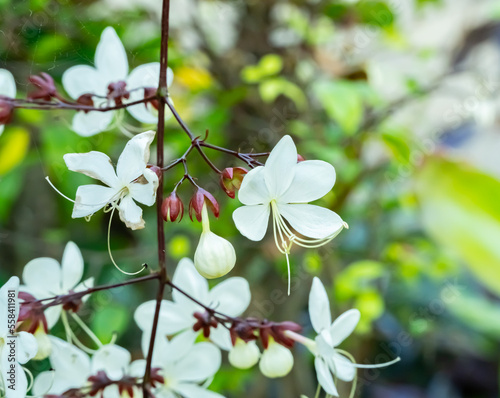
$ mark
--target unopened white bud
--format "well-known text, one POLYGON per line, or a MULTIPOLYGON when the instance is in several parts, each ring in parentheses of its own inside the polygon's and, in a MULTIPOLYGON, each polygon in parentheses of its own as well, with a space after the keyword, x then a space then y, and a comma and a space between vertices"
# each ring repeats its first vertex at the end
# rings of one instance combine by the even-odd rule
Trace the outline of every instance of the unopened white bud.
POLYGON ((290 350, 272 340, 270 340, 268 348, 262 355, 259 365, 259 367, 263 375, 269 378, 277 378, 286 376, 292 369, 294 362, 293 356, 290 350))
POLYGON ((52 350, 52 345, 50 340, 47 334, 44 329, 40 325, 37 329, 34 334, 36 340, 38 345, 38 349, 37 353, 33 359, 36 360, 42 360, 46 358, 51 354, 52 350))
POLYGON ((227 274, 232 270, 236 262, 236 254, 234 248, 230 242, 210 231, 208 215, 205 204, 202 211, 202 219, 203 229, 198 246, 195 253, 194 260, 195 267, 201 275, 208 279, 218 278, 227 274))
POLYGON ((258 361, 260 356, 260 351, 255 341, 251 341, 247 343, 241 339, 237 339, 235 346, 231 350, 228 357, 230 364, 235 367, 241 369, 248 369, 255 365, 258 361))

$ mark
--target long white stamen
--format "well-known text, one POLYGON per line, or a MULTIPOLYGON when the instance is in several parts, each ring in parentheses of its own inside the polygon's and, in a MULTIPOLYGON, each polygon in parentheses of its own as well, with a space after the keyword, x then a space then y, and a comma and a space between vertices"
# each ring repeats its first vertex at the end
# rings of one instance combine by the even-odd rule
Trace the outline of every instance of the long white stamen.
POLYGON ((75 201, 65 195, 60 191, 56 188, 50 180, 48 176, 45 177, 45 178, 51 187, 61 196, 67 200, 73 203, 77 203, 75 201))
POLYGON ((120 272, 126 275, 133 276, 138 274, 145 270, 148 266, 144 265, 143 266, 139 271, 132 273, 127 272, 121 269, 115 261, 111 251, 110 238, 110 234, 112 221, 115 209, 116 209, 116 205, 114 203, 113 206, 111 213, 110 218, 108 225, 107 242, 108 249, 108 253, 113 264, 120 272))
POLYGON ((71 313, 71 314, 73 318, 78 324, 94 342, 98 347, 102 347, 103 345, 102 343, 92 331, 82 320, 76 313, 71 313))
POLYGON ((357 368, 367 369, 376 368, 380 368, 389 366, 394 364, 400 361, 401 359, 402 358, 398 357, 391 361, 379 364, 369 365, 357 364, 351 354, 343 350, 339 349, 335 349, 337 352, 347 357, 351 360, 353 366, 357 368))

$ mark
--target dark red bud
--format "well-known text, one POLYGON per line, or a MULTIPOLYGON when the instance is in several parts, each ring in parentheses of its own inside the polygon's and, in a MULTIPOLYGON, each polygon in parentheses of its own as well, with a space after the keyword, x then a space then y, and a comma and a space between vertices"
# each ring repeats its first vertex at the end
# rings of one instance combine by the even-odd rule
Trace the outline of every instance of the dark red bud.
POLYGON ((155 173, 158 177, 158 178, 160 182, 163 176, 163 173, 161 168, 155 165, 148 165, 147 168, 148 168, 155 173))
MULTIPOLYGON (((150 98, 156 95, 157 91, 157 88, 153 87, 146 87, 144 90, 144 98, 150 98)), ((159 103, 157 99, 154 99, 149 101, 149 102, 157 111, 159 108, 159 103)))
POLYGON ((110 83, 108 86, 108 91, 107 98, 115 101, 116 105, 122 105, 124 99, 128 99, 130 98, 130 94, 126 89, 126 85, 127 85, 125 81, 117 81, 119 82, 110 83))
POLYGON ((194 317, 198 320, 193 326, 193 330, 196 332, 203 329, 203 334, 205 338, 209 338, 210 334, 211 328, 217 328, 218 324, 217 320, 213 316, 213 314, 207 311, 203 313, 197 312, 194 313, 194 317))
POLYGON ((241 167, 236 167, 234 168, 227 168, 222 171, 220 178, 220 186, 230 198, 234 199, 236 191, 239 190, 244 177, 248 172, 247 170, 241 167))
POLYGON ((2 96, 0 96, 0 125, 3 125, 9 123, 12 118, 14 107, 9 98, 2 96))
POLYGON ((297 157, 297 162, 301 162, 305 161, 305 159, 302 155, 298 154, 297 157))
POLYGON ((57 92, 54 81, 52 77, 46 73, 41 72, 40 76, 33 75, 35 76, 30 76, 29 81, 38 89, 33 92, 28 94, 28 99, 41 99, 49 101, 52 97, 56 96, 57 92))
POLYGON ((219 205, 214 196, 207 191, 199 187, 196 192, 191 199, 189 205, 189 215, 192 221, 193 219, 193 213, 198 221, 201 222, 202 220, 202 208, 205 203, 217 219, 219 217, 220 209, 219 205))
POLYGON ((18 298, 21 300, 18 318, 18 322, 22 322, 20 329, 29 333, 34 334, 41 325, 47 334, 48 332, 48 326, 47 321, 45 317, 42 303, 37 301, 35 297, 28 293, 21 291, 18 294, 18 298))
POLYGON ((179 217, 179 222, 182 220, 184 212, 184 207, 183 203, 177 195, 174 190, 168 197, 164 199, 161 209, 163 219, 167 222, 172 221, 170 222, 175 222, 179 217))
MULTIPOLYGON (((88 94, 84 94, 79 97, 76 102, 81 105, 92 107, 94 107, 93 95, 89 93, 88 94)), ((84 111, 87 112, 89 111, 84 111)))

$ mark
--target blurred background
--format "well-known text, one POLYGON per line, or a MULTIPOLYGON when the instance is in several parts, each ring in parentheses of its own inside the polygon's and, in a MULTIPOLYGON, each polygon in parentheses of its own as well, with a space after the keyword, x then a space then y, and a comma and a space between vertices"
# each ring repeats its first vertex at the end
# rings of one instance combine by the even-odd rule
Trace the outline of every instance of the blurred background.
MULTIPOLYGON (((296 248, 292 254, 292 296, 286 299, 286 264, 270 237, 258 244, 247 240, 235 228, 230 215, 240 203, 227 197, 218 186, 218 179, 194 153, 189 165, 199 184, 217 197, 222 209, 220 220, 212 222, 212 230, 233 242, 239 259, 232 274, 246 277, 252 286, 253 302, 247 314, 277 320, 292 320, 303 324, 306 335, 312 331, 306 309, 312 276, 320 276, 330 295, 334 317, 353 306, 362 312, 362 322, 344 346, 361 363, 383 362, 399 354, 401 363, 378 371, 360 371, 358 396, 365 398, 498 398, 500 347, 500 67, 500 4, 494 0, 289 1, 267 0, 172 0, 170 62, 175 78, 170 92, 178 110, 197 135, 209 130, 208 142, 244 151, 267 151, 285 134, 291 134, 305 159, 322 159, 336 166, 337 181, 333 191, 318 203, 339 213, 350 224, 332 243, 315 251, 296 248)), ((33 258, 45 256, 60 260, 66 241, 73 240, 81 248, 86 264, 86 277, 95 276, 100 284, 123 280, 112 266, 106 251, 107 215, 98 212, 90 222, 70 219, 72 205, 56 194, 43 178, 48 175, 59 189, 72 198, 78 186, 91 180, 83 175, 68 172, 62 158, 65 153, 99 150, 117 159, 127 138, 117 129, 85 139, 70 131, 72 113, 19 110, 0 138, 0 283, 4 283, 10 275, 21 275, 24 265, 33 258)), ((0 66, 14 73, 20 98, 26 96, 28 76, 46 71, 59 83, 63 72, 74 64, 91 64, 101 32, 107 26, 114 26, 128 51, 130 67, 159 60, 160 0, 0 0, 0 66)), ((313 397, 317 385, 310 353, 296 346, 294 371, 283 380, 266 380, 256 368, 242 372, 225 364, 210 388, 231 397, 313 397)), ((94 295, 82 310, 82 317, 105 342, 116 332, 119 343, 140 357, 139 330, 131 318, 136 305, 154 297, 147 285, 94 295)), ((132 233, 119 222, 113 223, 112 244, 115 258, 125 269, 134 270, 144 262, 155 265, 156 237, 154 208, 145 209, 146 229, 132 233)), ((170 274, 181 257, 193 257, 201 227, 185 218, 181 223, 166 225, 170 274)), ((166 150, 169 160, 180 156, 190 143, 172 120, 168 123, 166 150)), ((220 168, 243 165, 216 152, 209 155, 220 168)), ((167 195, 180 176, 181 169, 165 175, 167 195)), ((193 191, 186 183, 179 191, 186 206, 193 191)), ((32 365, 36 371, 50 367, 46 360, 32 365)), ((350 385, 340 384, 341 397, 349 395, 350 385)), ((139 126, 125 115, 126 124, 139 126)))

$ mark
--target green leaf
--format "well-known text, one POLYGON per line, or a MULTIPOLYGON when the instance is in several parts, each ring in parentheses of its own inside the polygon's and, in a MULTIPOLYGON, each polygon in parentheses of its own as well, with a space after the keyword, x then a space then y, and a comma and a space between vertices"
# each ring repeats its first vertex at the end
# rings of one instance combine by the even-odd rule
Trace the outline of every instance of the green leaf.
POLYGON ((284 95, 293 101, 299 110, 304 110, 307 106, 307 100, 305 95, 299 87, 293 83, 281 77, 266 80, 259 85, 259 92, 263 101, 267 103, 273 103, 279 95, 284 95))
POLYGON ((420 203, 424 227, 443 246, 450 249, 463 259, 475 276, 487 287, 500 296, 500 181, 464 164, 456 163, 439 158, 430 158, 417 176, 416 191, 420 203))
POLYGON ((273 54, 269 54, 261 58, 260 62, 256 65, 251 65, 246 67, 242 70, 241 75, 242 80, 248 83, 257 83, 268 77, 278 74, 282 70, 283 66, 283 62, 281 57, 277 55, 273 54))
POLYGON ((465 323, 472 329, 495 338, 496 339, 500 334, 500 310, 498 304, 484 298, 471 296, 472 295, 457 295, 451 302, 447 303, 451 313, 465 323))
POLYGON ((358 88, 354 83, 345 81, 319 81, 313 85, 313 92, 325 110, 329 117, 337 122, 344 132, 351 135, 355 133, 360 126, 363 115, 363 100, 358 88))
POLYGON ((102 308, 96 312, 92 322, 92 329, 98 338, 104 343, 110 342, 114 334, 118 334, 122 332, 127 328, 131 315, 129 310, 127 307, 120 305, 110 305, 110 306, 102 308))

